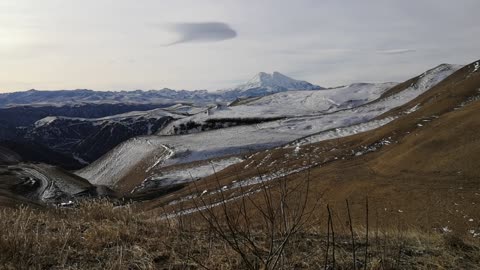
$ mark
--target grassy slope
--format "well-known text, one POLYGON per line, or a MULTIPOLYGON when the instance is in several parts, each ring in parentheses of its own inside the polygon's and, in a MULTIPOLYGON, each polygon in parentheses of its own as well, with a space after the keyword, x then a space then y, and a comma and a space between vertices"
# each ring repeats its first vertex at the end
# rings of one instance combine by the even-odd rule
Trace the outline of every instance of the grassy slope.
MULTIPOLYGON (((477 177, 480 173, 476 161, 480 155, 478 140, 480 139, 478 113, 480 102, 473 102, 462 108, 455 110, 459 105, 478 93, 480 86, 480 73, 470 74, 474 67, 469 65, 457 72, 429 91, 411 102, 378 118, 400 113, 420 103, 420 109, 413 113, 405 115, 389 124, 373 131, 302 147, 298 155, 293 148, 264 151, 252 156, 243 163, 236 165, 202 181, 164 198, 146 203, 147 208, 154 209, 172 200, 203 190, 212 190, 240 179, 245 179, 284 168, 300 168, 303 164, 320 163, 310 170, 313 194, 322 194, 324 203, 330 203, 344 216, 344 200, 349 199, 355 212, 363 213, 365 197, 369 196, 371 203, 371 215, 387 221, 384 227, 395 227, 400 223, 407 227, 423 228, 432 231, 447 227, 465 234, 470 230, 480 228, 480 215, 477 210, 480 203, 480 182, 477 177), (374 152, 359 156, 351 155, 359 150, 385 138, 395 143, 385 146, 374 152), (257 168, 253 166, 245 167, 252 162, 264 164, 257 168), (270 167, 266 166, 274 160, 277 164, 270 167)), ((291 180, 305 178, 305 173, 287 176, 291 180)), ((363 222, 363 215, 353 217, 358 222, 363 222)), ((181 207, 186 208, 194 206, 186 202, 181 207)))
MULTIPOLYGON (((168 222, 151 219, 149 215, 130 207, 114 208, 112 204, 104 202, 83 203, 79 208, 67 209, 34 210, 28 209, 3 209, 0 213, 0 268, 13 269, 203 269, 247 269, 241 257, 212 232, 205 224, 187 219, 175 219, 168 222)), ((455 236, 443 236, 436 234, 427 234, 416 231, 379 231, 370 238, 368 263, 370 269, 457 269, 476 269, 480 260, 478 243, 467 241, 455 236)), ((325 264, 326 236, 318 232, 319 228, 314 226, 305 229, 293 236, 288 244, 282 264, 288 269, 323 269, 325 264)), ((335 259, 337 267, 341 269, 353 269, 352 256, 349 236, 337 234, 335 259)), ((365 242, 359 229, 357 237, 357 267, 364 261, 365 242)), ((264 232, 254 232, 255 241, 263 242, 264 232)), ((332 255, 328 264, 332 265, 332 255)))

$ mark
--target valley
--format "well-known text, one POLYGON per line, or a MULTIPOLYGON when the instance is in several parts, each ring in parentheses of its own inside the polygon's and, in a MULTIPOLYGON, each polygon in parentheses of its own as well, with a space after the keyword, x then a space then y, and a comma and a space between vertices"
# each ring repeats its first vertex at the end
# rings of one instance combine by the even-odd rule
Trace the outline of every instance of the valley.
MULTIPOLYGON (((21 140, 5 140, 0 145, 0 202, 2 206, 15 207, 22 205, 37 208, 77 209, 92 200, 105 200, 122 208, 131 207, 150 216, 144 222, 171 222, 175 220, 190 220, 191 224, 218 218, 228 218, 231 213, 253 224, 262 222, 262 209, 279 195, 283 203, 297 207, 301 199, 304 211, 315 212, 316 220, 328 220, 344 236, 349 233, 344 223, 346 215, 360 232, 365 223, 365 210, 377 229, 385 232, 417 230, 439 235, 457 234, 476 243, 480 234, 478 207, 480 203, 480 172, 475 160, 480 155, 477 112, 480 108, 480 75, 478 61, 465 66, 442 64, 402 83, 360 83, 334 88, 295 89, 279 88, 271 94, 273 76, 267 77, 268 86, 263 94, 255 87, 254 96, 240 96, 250 90, 232 90, 236 97, 217 103, 180 103, 156 108, 97 117, 50 115, 31 122, 22 128, 24 134, 21 140), (82 164, 76 167, 66 164, 68 157, 82 164), (291 198, 282 197, 287 190, 300 193, 291 198), (335 218, 323 209, 334 210, 335 218), (350 203, 346 212, 345 199, 350 203)), ((252 79, 262 85, 262 74, 252 79)))
POLYGON ((477 22, 480 0, 390 1, 230 0, 94 1, 24 0, 0 2, 0 270, 32 269, 71 270, 409 270, 480 270, 480 32, 477 22))

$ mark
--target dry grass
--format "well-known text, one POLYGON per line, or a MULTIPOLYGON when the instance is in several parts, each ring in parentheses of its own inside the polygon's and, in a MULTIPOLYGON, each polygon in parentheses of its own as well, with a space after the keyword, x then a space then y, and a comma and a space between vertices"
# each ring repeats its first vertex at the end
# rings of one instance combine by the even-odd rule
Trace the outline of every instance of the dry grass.
POLYGON ((175 249, 184 247, 201 240, 201 236, 190 239, 188 244, 182 240, 187 234, 179 233, 172 233, 165 223, 152 221, 143 213, 136 213, 130 206, 116 207, 107 201, 85 202, 77 208, 71 209, 52 209, 42 210, 25 208, 15 209, 3 209, 0 213, 0 267, 16 269, 120 269, 184 269, 185 265, 189 264, 187 258, 181 256, 175 249))
MULTIPOLYGON (((205 223, 189 217, 176 218, 162 221, 146 212, 138 211, 131 206, 116 207, 108 201, 84 202, 79 208, 65 209, 37 209, 23 208, 17 209, 7 208, 0 210, 0 268, 5 269, 243 269, 247 267, 239 254, 234 250, 205 223)), ((368 269, 477 269, 480 262, 479 243, 474 244, 454 235, 426 234, 414 231, 392 231, 386 232, 371 231, 368 252, 368 269)), ((335 242, 329 242, 330 251, 327 264, 325 264, 327 240, 324 226, 316 223, 308 227, 304 227, 289 239, 281 265, 285 269, 323 269, 326 265, 330 270, 333 266, 332 248, 335 248, 335 269, 353 269, 351 238, 349 234, 335 234, 335 242)), ((364 231, 359 227, 355 232, 357 261, 356 265, 357 269, 363 269, 365 246, 364 231)), ((251 239, 260 243, 265 242, 267 236, 264 231, 251 229, 251 239)), ((259 263, 256 268, 261 269, 259 263)))

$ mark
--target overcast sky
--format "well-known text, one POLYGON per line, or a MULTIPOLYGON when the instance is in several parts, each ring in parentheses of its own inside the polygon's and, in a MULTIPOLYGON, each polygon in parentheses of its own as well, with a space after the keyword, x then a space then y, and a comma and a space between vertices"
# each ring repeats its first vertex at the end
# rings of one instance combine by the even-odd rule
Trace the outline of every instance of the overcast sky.
POLYGON ((465 64, 480 59, 480 0, 419 0, 415 1, 395 0, 284 0, 190 0, 0 0, 0 92, 32 89, 69 89, 86 88, 98 90, 160 89, 166 87, 177 89, 205 89, 214 90, 232 86, 244 81, 261 71, 269 72, 278 71, 294 78, 305 80, 323 86, 334 86, 357 82, 402 81, 441 63, 465 64))

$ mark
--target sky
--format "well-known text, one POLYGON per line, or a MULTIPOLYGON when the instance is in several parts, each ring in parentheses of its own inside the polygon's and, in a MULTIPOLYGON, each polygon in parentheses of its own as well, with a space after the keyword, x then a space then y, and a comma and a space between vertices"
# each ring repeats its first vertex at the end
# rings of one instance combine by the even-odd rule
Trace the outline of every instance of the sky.
POLYGON ((349 84, 355 82, 370 82, 403 81, 441 63, 466 64, 480 59, 480 31, 478 15, 480 0, 419 0, 415 1, 389 0, 170 0, 0 0, 0 92, 40 89, 148 90, 165 88, 193 90, 198 89, 216 90, 231 87, 248 80, 259 72, 280 72, 291 77, 327 87, 349 84))

